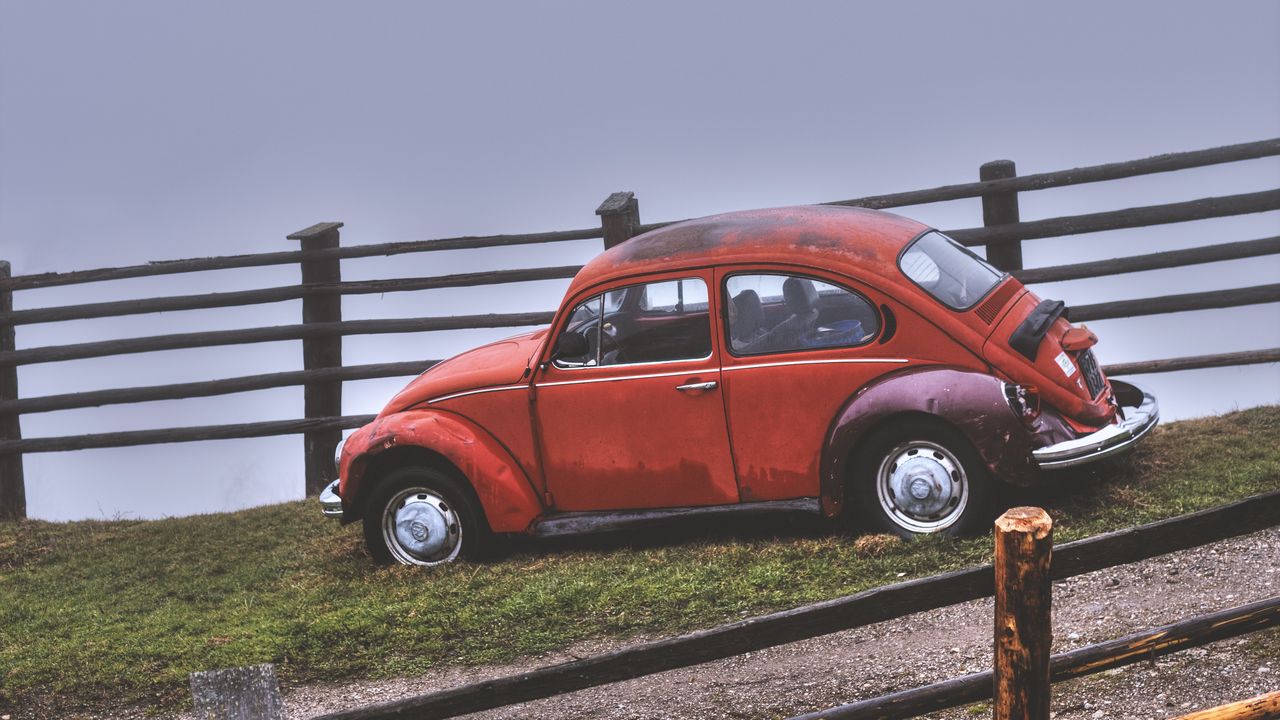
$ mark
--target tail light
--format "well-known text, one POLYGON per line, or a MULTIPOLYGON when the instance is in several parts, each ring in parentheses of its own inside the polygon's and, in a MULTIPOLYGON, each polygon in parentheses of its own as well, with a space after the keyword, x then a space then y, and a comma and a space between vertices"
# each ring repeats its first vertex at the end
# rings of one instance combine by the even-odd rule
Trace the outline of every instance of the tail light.
POLYGON ((1098 343, 1098 340, 1095 334, 1082 324, 1078 327, 1073 327, 1064 334, 1061 340, 1062 348, 1068 351, 1075 352, 1087 349, 1098 343))

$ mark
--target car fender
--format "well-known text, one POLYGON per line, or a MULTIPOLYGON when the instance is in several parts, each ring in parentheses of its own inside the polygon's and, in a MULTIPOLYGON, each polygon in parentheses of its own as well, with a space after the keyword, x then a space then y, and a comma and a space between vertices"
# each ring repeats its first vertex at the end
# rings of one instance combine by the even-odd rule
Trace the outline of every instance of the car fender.
POLYGON ((970 441, 996 478, 1018 485, 1029 485, 1038 471, 1031 454, 1033 434, 1012 411, 1005 396, 1002 381, 988 374, 948 367, 928 366, 908 369, 882 377, 862 388, 849 399, 834 419, 825 444, 820 487, 823 511, 827 516, 843 513, 845 481, 861 441, 871 432, 898 416, 913 414, 931 416, 956 428, 970 441))
POLYGON ((524 532, 544 510, 531 482, 510 452, 488 431, 461 415, 438 409, 415 409, 379 417, 355 432, 345 442, 342 453, 339 491, 344 501, 345 514, 351 519, 360 512, 358 505, 363 499, 363 481, 369 469, 386 453, 407 448, 417 448, 443 458, 462 474, 474 490, 490 527, 495 532, 524 532))

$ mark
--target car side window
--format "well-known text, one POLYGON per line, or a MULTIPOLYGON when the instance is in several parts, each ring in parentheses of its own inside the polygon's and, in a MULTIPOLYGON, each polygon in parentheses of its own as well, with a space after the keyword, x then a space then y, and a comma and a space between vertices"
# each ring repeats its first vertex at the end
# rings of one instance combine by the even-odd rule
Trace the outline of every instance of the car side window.
POLYGON ((585 347, 585 352, 574 356, 558 353, 554 363, 561 368, 592 367, 640 363, 703 359, 711 355, 711 334, 707 285, 701 278, 685 278, 630 286, 594 296, 575 307, 557 343, 557 347, 585 347), (581 334, 587 342, 565 342, 563 337, 572 333, 581 334))
POLYGON ((650 313, 679 313, 701 311, 705 311, 709 308, 706 284, 700 279, 693 278, 645 284, 640 301, 640 309, 650 313))
POLYGON ((829 283, 802 276, 775 274, 740 274, 728 277, 725 282, 725 312, 729 348, 734 355, 752 355, 837 347, 851 347, 864 344, 875 338, 880 330, 880 318, 873 305, 861 295, 829 283))

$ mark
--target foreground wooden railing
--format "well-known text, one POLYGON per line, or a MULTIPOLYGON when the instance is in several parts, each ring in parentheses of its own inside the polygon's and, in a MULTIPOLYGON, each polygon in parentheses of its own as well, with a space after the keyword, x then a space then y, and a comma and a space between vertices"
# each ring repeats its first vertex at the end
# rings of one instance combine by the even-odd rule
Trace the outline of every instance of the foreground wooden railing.
MULTIPOLYGON (((411 698, 322 716, 324 720, 383 720, 393 718, 444 718, 496 708, 726 658, 994 595, 996 587, 994 566, 987 565, 881 587, 844 597, 753 618, 683 636, 626 648, 597 656, 411 698)), ((1216 508, 1054 547, 1049 580, 1058 580, 1251 533, 1280 524, 1280 495, 1279 491, 1216 508)), ((1065 654, 1054 661, 1055 678, 1065 679, 1102 665, 1192 646, 1190 642, 1212 642, 1213 633, 1259 629, 1257 623, 1273 623, 1280 618, 1280 598, 1271 599, 1266 609, 1239 609, 1237 621, 1206 615, 1185 628, 1188 640, 1163 644, 1157 635, 1139 651, 1128 650, 1131 637, 1065 654)), ((901 717, 990 698, 993 685, 990 672, 866 702, 882 704, 851 710, 836 708, 809 717, 901 717)))
POLYGON ((1213 708, 1191 713, 1180 717, 1175 720, 1274 720, 1280 717, 1280 689, 1256 697, 1213 708))
MULTIPOLYGON (((167 261, 121 267, 11 276, 8 264, 0 261, 0 520, 26 516, 22 454, 204 440, 303 433, 307 493, 315 493, 333 477, 332 452, 342 430, 365 422, 368 415, 341 416, 341 394, 344 381, 415 375, 435 360, 412 358, 404 361, 348 366, 341 364, 343 336, 543 325, 551 319, 550 308, 534 312, 357 320, 342 320, 342 296, 569 279, 578 269, 577 265, 488 271, 436 276, 354 281, 341 280, 342 259, 597 240, 607 249, 641 232, 672 223, 641 224, 637 201, 631 193, 613 193, 598 207, 599 226, 578 230, 340 246, 340 223, 321 223, 289 236, 301 244, 298 250, 167 261), (301 339, 304 369, 170 384, 22 397, 18 385, 19 366, 180 349, 215 347, 301 339), (299 385, 305 386, 303 415, 300 419, 97 433, 22 439, 19 418, 26 414, 119 404, 204 397, 299 385), (154 313, 244 306, 302 299, 301 324, 137 337, 39 347, 18 347, 15 329, 25 325, 154 313), (133 278, 273 265, 298 265, 301 283, 240 291, 13 309, 13 292, 133 278)), ((1004 160, 983 164, 979 181, 826 203, 871 208, 894 208, 969 198, 982 200, 982 225, 948 231, 965 244, 986 246, 989 259, 1029 284, 1193 265, 1280 253, 1280 237, 1265 237, 1160 253, 1031 269, 1022 268, 1022 241, 1280 210, 1280 189, 1039 220, 1020 219, 1018 193, 1182 170, 1280 155, 1280 138, 1019 177, 1012 162, 1004 160)), ((1280 302, 1280 283, 1072 306, 1072 321, 1132 317, 1280 302)), ((1249 351, 1141 361, 1103 367, 1108 374, 1116 375, 1277 362, 1280 348, 1259 348, 1249 351)))
MULTIPOLYGON (((1062 682, 1141 662, 1153 662, 1157 657, 1274 627, 1280 626, 1280 595, 1265 600, 1181 621, 1053 656, 1048 659, 1048 683, 1062 682)), ((866 720, 911 717, 993 699, 995 671, 986 671, 796 717, 791 720, 866 720)), ((997 717, 1023 718, 1030 720, 1047 717, 1047 706, 1040 706, 1035 713, 1009 714, 1011 707, 1025 707, 1023 699, 1004 697, 996 700, 997 717)), ((1047 700, 1047 685, 1006 687, 1006 692, 1034 694, 1047 700)))

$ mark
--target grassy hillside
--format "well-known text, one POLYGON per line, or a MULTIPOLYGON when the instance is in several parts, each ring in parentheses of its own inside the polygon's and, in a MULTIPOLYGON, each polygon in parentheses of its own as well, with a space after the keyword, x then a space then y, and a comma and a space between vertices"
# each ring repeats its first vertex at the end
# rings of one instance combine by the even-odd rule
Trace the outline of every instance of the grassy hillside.
MULTIPOLYGON (((439 664, 492 662, 561 647, 587 638, 670 634, 981 562, 988 559, 990 540, 896 542, 884 536, 860 537, 817 526, 811 517, 709 527, 678 526, 662 533, 515 545, 501 560, 427 570, 373 567, 363 550, 358 529, 323 520, 314 502, 298 502, 234 513, 155 521, 49 523, 34 521, 0 525, 0 709, 106 707, 129 703, 177 707, 187 702, 186 676, 195 670, 273 662, 286 686, 314 680, 415 674, 439 664)), ((1059 542, 1166 517, 1280 488, 1280 407, 1265 407, 1161 427, 1133 456, 1060 477, 1054 488, 1016 498, 1050 508, 1059 542)))

